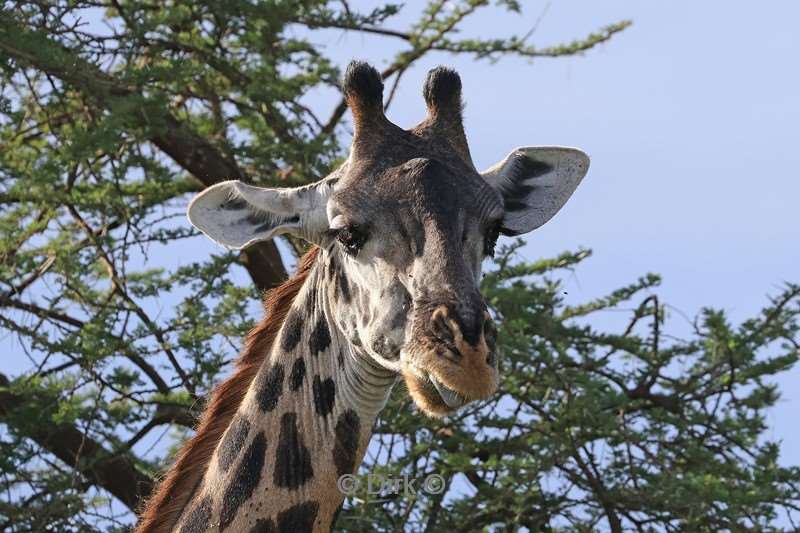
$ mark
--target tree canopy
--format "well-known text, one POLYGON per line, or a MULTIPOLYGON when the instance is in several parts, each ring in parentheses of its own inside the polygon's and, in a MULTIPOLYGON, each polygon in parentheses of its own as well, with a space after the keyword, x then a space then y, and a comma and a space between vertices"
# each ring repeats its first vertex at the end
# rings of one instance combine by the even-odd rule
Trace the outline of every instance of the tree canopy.
MULTIPOLYGON (((235 254, 207 246, 185 220, 187 199, 208 185, 231 178, 271 186, 294 185, 322 178, 344 158, 348 133, 343 99, 328 109, 311 108, 304 96, 315 89, 337 93, 341 67, 313 39, 319 31, 362 32, 403 43, 403 50, 386 62, 387 107, 405 73, 429 54, 459 54, 491 63, 506 57, 553 58, 578 54, 608 40, 630 24, 622 20, 565 45, 532 45, 533 33, 467 38, 458 30, 487 8, 521 12, 514 0, 428 0, 405 29, 394 26, 401 4, 356 10, 345 1, 210 1, 159 3, 123 0, 4 3, 0 13, 0 327, 15 368, 0 375, 0 531, 125 531, 135 520, 134 513, 193 426, 209 390, 226 374, 245 334, 259 316, 260 294, 285 278, 287 269, 274 241, 235 254)), ((420 479, 435 472, 446 480, 442 493, 359 493, 349 498, 336 526, 347 531, 548 530, 731 531, 776 529, 798 517, 800 469, 779 465, 780 444, 767 439, 765 413, 779 398, 771 377, 796 363, 799 345, 800 286, 788 285, 756 317, 734 326, 720 310, 704 309, 686 340, 669 336, 667 309, 657 297, 658 276, 647 275, 601 299, 576 306, 565 303, 560 279, 591 254, 579 251, 531 263, 518 256, 518 243, 508 243, 483 280, 483 290, 500 326, 501 390, 492 400, 473 404, 445 420, 424 419, 399 386, 380 419, 362 471, 420 479), (625 330, 611 333, 593 328, 593 315, 612 308, 631 314, 625 330)), ((287 239, 284 256, 303 245, 287 239)))

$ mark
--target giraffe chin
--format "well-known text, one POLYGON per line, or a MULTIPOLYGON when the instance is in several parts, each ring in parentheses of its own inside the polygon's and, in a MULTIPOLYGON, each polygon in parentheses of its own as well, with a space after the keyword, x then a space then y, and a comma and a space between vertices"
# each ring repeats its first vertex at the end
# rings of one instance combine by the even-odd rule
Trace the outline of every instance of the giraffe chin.
POLYGON ((497 388, 497 374, 496 370, 477 388, 471 387, 468 393, 466 388, 454 386, 453 380, 438 372, 423 370, 417 367, 413 369, 408 365, 403 365, 402 374, 408 391, 417 406, 426 414, 433 417, 441 417, 452 413, 470 402, 489 397, 497 388))

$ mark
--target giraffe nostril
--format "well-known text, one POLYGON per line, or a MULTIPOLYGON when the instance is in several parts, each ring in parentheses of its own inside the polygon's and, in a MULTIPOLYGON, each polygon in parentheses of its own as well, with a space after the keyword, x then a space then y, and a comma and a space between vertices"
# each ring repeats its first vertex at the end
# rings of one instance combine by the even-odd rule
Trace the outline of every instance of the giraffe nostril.
POLYGON ((434 335, 440 340, 447 343, 453 343, 455 339, 447 317, 447 312, 444 308, 440 308, 436 309, 431 316, 431 329, 434 335))
POLYGON ((486 364, 490 366, 494 366, 496 358, 494 353, 490 351, 486 358, 486 364))

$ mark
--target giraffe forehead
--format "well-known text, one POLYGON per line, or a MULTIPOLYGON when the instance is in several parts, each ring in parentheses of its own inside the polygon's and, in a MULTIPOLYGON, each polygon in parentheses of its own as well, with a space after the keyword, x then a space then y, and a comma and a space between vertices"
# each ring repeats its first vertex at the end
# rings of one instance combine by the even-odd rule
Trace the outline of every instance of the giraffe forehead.
POLYGON ((502 200, 498 193, 484 181, 476 171, 458 160, 429 157, 416 157, 385 169, 377 165, 370 168, 362 168, 352 174, 337 187, 333 195, 334 211, 355 223, 373 221, 387 216, 416 220, 420 222, 435 222, 438 227, 446 227, 470 217, 483 220, 502 216, 502 200))

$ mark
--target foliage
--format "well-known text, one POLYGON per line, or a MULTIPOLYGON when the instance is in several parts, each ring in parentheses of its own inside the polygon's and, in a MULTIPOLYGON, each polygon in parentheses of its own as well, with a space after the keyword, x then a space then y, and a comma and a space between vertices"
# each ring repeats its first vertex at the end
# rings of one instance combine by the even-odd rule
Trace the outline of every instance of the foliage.
POLYGON ((483 280, 483 291, 500 323, 501 392, 489 401, 472 405, 443 420, 429 422, 423 430, 405 392, 396 390, 376 430, 372 452, 361 470, 390 478, 426 479, 434 473, 445 477, 447 490, 437 495, 419 489, 414 497, 398 497, 398 492, 363 483, 337 524, 348 531, 394 531, 403 523, 411 531, 491 531, 515 525, 533 531, 767 531, 773 528, 777 516, 797 520, 800 468, 779 466, 779 444, 765 440, 765 411, 777 401, 777 390, 768 378, 791 367, 799 357, 800 286, 790 284, 760 315, 735 327, 728 323, 723 312, 705 308, 687 340, 665 335, 666 308, 653 292, 660 279, 652 274, 603 298, 576 307, 565 304, 560 272, 572 268, 589 255, 585 250, 530 264, 514 259, 519 242, 500 253, 497 268, 483 280), (622 309, 640 297, 642 301, 631 310, 631 320, 620 334, 599 331, 590 325, 598 313, 622 309))
MULTIPOLYGON (((492 61, 515 55, 528 58, 570 56, 606 41, 629 24, 620 22, 566 45, 533 47, 530 35, 471 38, 458 33, 464 23, 490 6, 488 0, 428 1, 405 30, 388 29, 404 7, 392 3, 358 12, 346 2, 292 1, 171 2, 166 5, 127 0, 4 2, 0 16, 0 325, 13 367, 0 376, 0 531, 87 531, 124 529, 133 522, 133 511, 191 427, 209 389, 224 376, 258 310, 259 292, 277 284, 286 273, 274 243, 264 243, 238 255, 210 248, 184 221, 188 197, 214 182, 235 178, 266 185, 293 185, 323 176, 344 156, 344 102, 327 110, 310 108, 304 95, 316 91, 338 92, 340 69, 315 42, 318 31, 353 31, 398 41, 405 48, 386 62, 387 106, 404 72, 430 53, 462 54, 492 61)), ((792 287, 761 316, 734 329, 720 312, 705 312, 692 340, 664 344, 663 309, 652 294, 634 312, 635 321, 625 334, 600 333, 589 326, 591 313, 618 307, 656 284, 651 276, 604 299, 573 308, 563 303, 556 273, 577 263, 586 252, 531 264, 512 260, 511 248, 484 282, 484 289, 503 325, 503 394, 443 422, 423 423, 398 390, 380 423, 370 464, 378 471, 447 474, 447 497, 388 498, 359 505, 351 499, 338 525, 351 530, 391 529, 405 520, 411 529, 469 529, 519 524, 531 529, 617 527, 715 529, 763 526, 797 499, 798 470, 777 467, 778 445, 764 441, 764 412, 778 397, 767 378, 792 365, 797 355, 797 287, 792 287), (643 334, 639 323, 657 318, 643 334)), ((502 0, 493 8, 519 12, 518 2, 502 0)))

